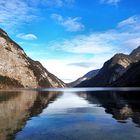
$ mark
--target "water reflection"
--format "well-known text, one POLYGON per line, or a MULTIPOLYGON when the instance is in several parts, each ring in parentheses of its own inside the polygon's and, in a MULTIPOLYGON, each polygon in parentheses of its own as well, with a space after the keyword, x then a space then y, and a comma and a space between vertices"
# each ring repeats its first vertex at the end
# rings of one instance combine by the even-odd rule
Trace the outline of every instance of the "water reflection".
POLYGON ((24 140, 39 140, 37 139, 46 140, 74 140, 81 139, 79 140, 103 139, 122 140, 126 138, 131 140, 134 139, 139 140, 140 134, 140 128, 139 130, 140 122, 140 91, 133 91, 129 92, 125 91, 87 91, 87 93, 84 88, 84 91, 72 92, 64 90, 58 91, 42 91, 28 90, 5 92, 0 92, 0 139, 5 140, 9 139, 24 140))
POLYGON ((140 93, 139 91, 119 92, 105 92, 101 91, 103 92, 89 92, 81 94, 78 95, 83 97, 85 97, 84 98, 92 103, 92 104, 96 104, 101 106, 105 108, 105 112, 113 115, 111 116, 119 122, 126 123, 128 119, 130 119, 131 118, 133 122, 137 124, 137 126, 140 126, 140 93))
POLYGON ((47 108, 48 103, 56 98, 59 94, 60 93, 50 93, 52 92, 47 93, 32 91, 29 92, 25 91, 18 91, 14 92, 0 92, 0 139, 3 140, 10 139, 14 139, 14 134, 19 131, 25 126, 26 122, 30 117, 35 116, 42 112, 42 111, 46 106, 47 108))

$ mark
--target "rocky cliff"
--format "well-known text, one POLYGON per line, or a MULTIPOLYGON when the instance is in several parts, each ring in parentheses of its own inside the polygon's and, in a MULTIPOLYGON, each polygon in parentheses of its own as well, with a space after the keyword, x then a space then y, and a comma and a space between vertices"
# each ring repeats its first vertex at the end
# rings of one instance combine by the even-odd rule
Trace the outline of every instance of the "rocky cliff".
MULTIPOLYGON (((109 86, 113 85, 114 82, 124 74, 126 73, 128 69, 130 69, 132 64, 138 63, 140 59, 140 47, 139 47, 133 51, 128 55, 122 54, 118 54, 114 55, 111 59, 104 63, 103 67, 100 70, 96 76, 79 84, 79 85, 76 86, 78 87, 96 87, 109 86)), ((130 75, 126 75, 127 78, 130 75)), ((135 67, 133 65, 133 68, 131 70, 135 67)), ((122 86, 121 84, 120 86, 122 86)))
POLYGON ((121 87, 119 86, 126 87, 140 87, 140 60, 139 62, 132 64, 131 65, 129 69, 121 76, 114 82, 111 84, 111 86, 116 87, 121 87))
POLYGON ((0 88, 17 87, 21 87, 38 88, 45 87, 43 88, 52 87, 56 87, 54 88, 60 87, 64 87, 65 85, 62 81, 55 76, 49 72, 37 61, 35 61, 28 57, 22 48, 16 43, 11 39, 9 37, 7 33, 1 29, 0 30, 0 88))

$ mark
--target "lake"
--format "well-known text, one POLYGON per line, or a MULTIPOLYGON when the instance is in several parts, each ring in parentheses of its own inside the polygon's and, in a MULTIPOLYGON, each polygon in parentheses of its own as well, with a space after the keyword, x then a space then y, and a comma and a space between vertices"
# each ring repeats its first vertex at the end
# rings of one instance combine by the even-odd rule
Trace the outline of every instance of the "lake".
POLYGON ((0 91, 0 140, 65 140, 125 140, 123 139, 132 140, 140 140, 140 88, 82 88, 78 89, 74 88, 70 88, 68 89, 36 89, 18 90, 14 90, 0 91))

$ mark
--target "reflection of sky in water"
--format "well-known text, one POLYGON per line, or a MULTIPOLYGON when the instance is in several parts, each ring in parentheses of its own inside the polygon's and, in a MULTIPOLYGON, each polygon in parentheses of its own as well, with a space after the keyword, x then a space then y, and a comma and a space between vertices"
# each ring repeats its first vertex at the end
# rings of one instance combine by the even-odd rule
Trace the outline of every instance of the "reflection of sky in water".
POLYGON ((114 119, 113 119, 111 114, 106 113, 104 108, 100 107, 96 104, 92 104, 83 98, 78 96, 77 94, 72 93, 68 93, 66 92, 61 96, 54 101, 49 104, 47 108, 45 108, 41 114, 35 117, 33 117, 26 123, 25 128, 23 128, 21 132, 17 133, 16 138, 18 140, 73 140, 109 140, 107 139, 114 140, 125 140, 123 139, 132 140, 139 140, 140 134, 140 129, 136 127, 135 126, 129 119, 127 123, 124 124, 120 123, 119 123, 114 119))
POLYGON ((104 108, 100 108, 100 111, 98 108, 96 104, 91 104, 86 100, 85 99, 80 97, 76 94, 72 93, 73 94, 66 92, 68 93, 65 93, 59 98, 54 102, 47 107, 47 108, 42 111, 44 112, 40 114, 40 116, 49 115, 59 114, 64 113, 68 113, 66 114, 73 113, 96 113, 96 115, 103 114, 104 112, 104 108))

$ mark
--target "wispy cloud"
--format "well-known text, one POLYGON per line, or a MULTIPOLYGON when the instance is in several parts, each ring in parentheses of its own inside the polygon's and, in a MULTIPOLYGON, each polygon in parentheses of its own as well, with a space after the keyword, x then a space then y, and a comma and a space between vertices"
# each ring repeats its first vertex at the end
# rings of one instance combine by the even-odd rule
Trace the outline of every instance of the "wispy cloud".
POLYGON ((74 62, 76 63, 69 63, 68 66, 74 66, 86 68, 89 67, 93 67, 94 63, 93 65, 93 62, 76 62, 78 63, 74 62))
POLYGON ((51 48, 54 49, 58 50, 59 51, 64 51, 73 53, 86 54, 98 54, 112 52, 114 48, 112 46, 112 42, 110 41, 114 40, 115 42, 115 36, 112 36, 112 33, 106 32, 104 33, 94 33, 87 35, 83 35, 77 36, 72 39, 70 39, 58 42, 54 42, 50 44, 51 48))
POLYGON ((138 15, 139 16, 135 15, 130 17, 129 18, 122 21, 118 24, 118 28, 123 28, 124 30, 124 28, 128 30, 129 27, 132 31, 133 30, 138 29, 136 30, 140 29, 140 16, 138 15))
POLYGON ((135 20, 130 22, 125 21, 129 21, 131 17, 122 21, 120 21, 116 27, 117 28, 112 29, 102 32, 94 32, 88 35, 79 35, 71 39, 62 40, 52 42, 48 45, 52 52, 54 51, 66 53, 71 53, 76 56, 81 55, 79 56, 83 56, 83 58, 67 58, 64 60, 58 60, 58 59, 42 61, 46 68, 51 71, 55 74, 60 78, 65 80, 66 79, 72 79, 68 81, 65 82, 69 82, 83 75, 87 72, 91 70, 100 68, 103 64, 103 63, 109 59, 116 53, 128 53, 132 51, 132 50, 140 45, 140 30, 135 29, 139 29, 140 25, 139 24, 139 20, 138 16, 135 16, 135 20), (57 70, 53 69, 53 67, 58 65, 58 69, 57 70), (84 57, 90 54, 90 58, 86 57, 84 57))
POLYGON ((140 17, 139 15, 135 15, 130 17, 129 18, 124 20, 119 23, 118 22, 117 31, 118 29, 121 33, 125 33, 126 35, 122 37, 122 44, 127 47, 134 48, 140 45, 140 23, 139 25, 140 21, 140 17))
POLYGON ((5 28, 9 28, 10 29, 17 26, 18 25, 22 23, 26 23, 30 21, 31 21, 37 17, 33 14, 33 10, 34 11, 25 1, 21 0, 1 0, 0 3, 0 25, 5 28))
POLYGON ((129 18, 119 22, 116 26, 116 28, 112 29, 102 32, 93 32, 87 35, 79 35, 70 39, 60 40, 41 45, 43 46, 47 46, 48 47, 44 48, 38 52, 35 52, 35 54, 30 54, 30 56, 38 57, 38 58, 42 63, 49 71, 53 73, 61 79, 62 79, 66 82, 70 82, 82 76, 89 71, 95 69, 101 68, 104 62, 111 58, 115 53, 128 53, 130 52, 138 46, 140 45, 140 29, 139 20, 139 16, 134 16, 135 18, 135 22, 131 22, 131 25, 129 22, 125 23, 132 17, 129 17, 129 18), (56 58, 42 58, 42 56, 49 56, 48 52, 52 54, 56 54, 60 57, 56 58), (60 54, 65 54, 68 56, 62 58, 60 54), (54 67, 58 67, 55 70, 54 67))
POLYGON ((45 5, 52 7, 59 7, 68 6, 72 6, 75 2, 75 0, 45 0, 47 1, 42 1, 42 4, 45 5))
POLYGON ((65 31, 75 32, 79 31, 83 31, 85 27, 84 26, 80 21, 82 19, 79 17, 71 18, 73 17, 63 18, 61 15, 57 14, 52 14, 51 17, 53 19, 59 24, 65 28, 67 30, 65 31))
POLYGON ((33 34, 28 34, 20 33, 22 34, 18 34, 17 37, 24 40, 36 40, 37 38, 37 36, 33 34))
POLYGON ((119 4, 118 3, 122 0, 100 0, 100 3, 104 4, 115 5, 115 6, 119 4))
POLYGON ((120 22, 115 29, 104 31, 106 32, 94 32, 88 35, 79 35, 71 39, 64 40, 57 42, 50 43, 50 45, 52 49, 56 49, 58 51, 64 51, 73 53, 86 54, 102 54, 107 53, 105 54, 118 52, 122 51, 123 53, 125 50, 128 51, 133 48, 138 47, 136 45, 140 44, 140 30, 137 29, 140 29, 139 21, 140 21, 138 16, 136 17, 135 15, 135 19, 132 20, 131 17, 125 20, 120 22), (129 40, 129 44, 128 42, 129 40))
POLYGON ((65 6, 73 5, 75 2, 75 0, 0 0, 0 24, 2 28, 7 29, 7 28, 9 29, 16 28, 22 24, 28 23, 41 17, 37 16, 40 14, 38 13, 42 11, 42 8, 46 9, 50 7, 59 7, 61 8, 65 6))

